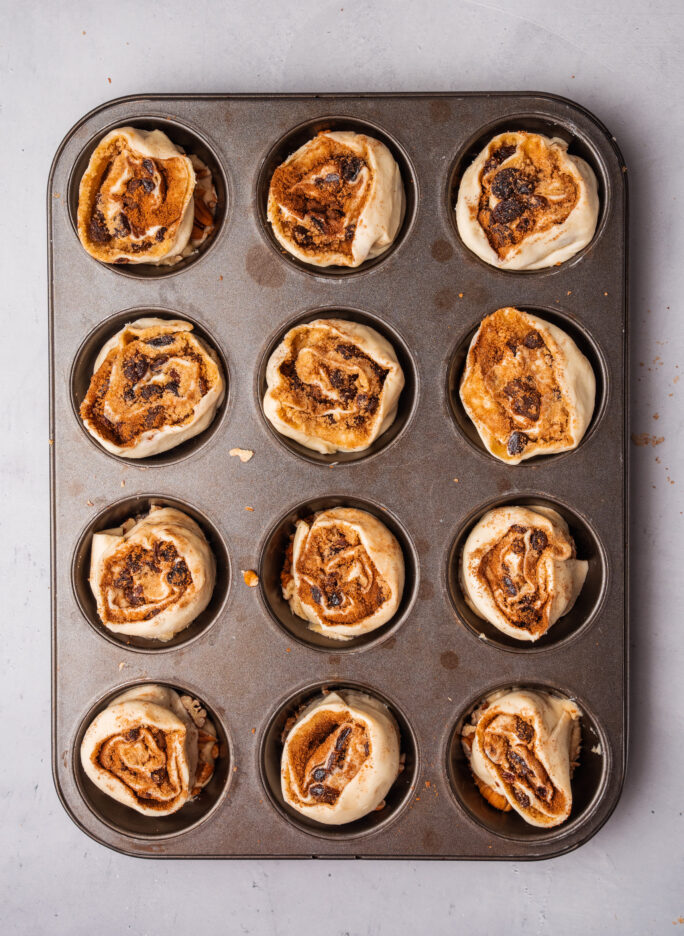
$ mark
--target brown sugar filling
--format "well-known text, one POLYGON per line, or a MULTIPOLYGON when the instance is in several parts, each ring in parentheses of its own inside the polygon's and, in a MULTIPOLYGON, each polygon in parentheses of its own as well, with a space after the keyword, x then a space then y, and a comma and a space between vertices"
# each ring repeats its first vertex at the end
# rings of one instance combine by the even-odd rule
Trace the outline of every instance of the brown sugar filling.
POLYGON ((547 578, 546 559, 566 559, 574 556, 574 545, 564 540, 550 540, 546 532, 541 529, 513 524, 498 541, 481 555, 477 568, 477 576, 490 593, 498 609, 511 626, 524 630, 535 636, 541 636, 549 629, 551 608, 554 596, 547 578))
POLYGON ((370 170, 366 161, 349 147, 320 132, 305 152, 289 163, 280 164, 271 178, 269 202, 277 206, 277 222, 285 237, 310 254, 335 252, 352 258, 352 243, 358 221, 370 194, 370 170))
POLYGON ((133 795, 148 808, 165 808, 185 792, 173 752, 182 744, 183 733, 179 731, 164 732, 157 727, 141 724, 122 733, 111 735, 103 741, 92 755, 94 764, 110 773, 126 786, 133 795))
POLYGON ((519 141, 515 135, 504 135, 489 146, 488 157, 480 173, 480 199, 476 209, 477 219, 491 246, 502 260, 527 237, 544 232, 565 222, 579 200, 579 189, 573 175, 562 168, 561 155, 557 149, 550 147, 536 135, 529 135, 519 141))
POLYGON ((183 216, 191 180, 185 159, 181 156, 160 160, 134 153, 121 137, 111 141, 107 152, 102 154, 103 169, 98 178, 91 181, 88 187, 88 209, 87 236, 93 244, 113 252, 138 254, 150 251, 161 243, 173 241, 183 216))
POLYGON ((524 809, 538 812, 534 805, 535 801, 543 803, 545 815, 563 812, 565 804, 565 795, 556 788, 544 767, 535 754, 536 734, 534 727, 530 722, 516 715, 495 714, 484 728, 482 748, 486 756, 495 768, 495 772, 513 799, 524 809))
POLYGON ((327 624, 336 626, 343 625, 352 626, 372 616, 390 596, 390 589, 379 573, 356 531, 346 524, 326 524, 317 526, 310 531, 298 558, 296 570, 300 581, 299 598, 302 603, 314 608, 319 618, 327 624))
POLYGON ((213 369, 208 367, 206 355, 194 337, 186 332, 155 334, 150 328, 150 334, 113 349, 92 377, 88 391, 79 409, 82 419, 90 421, 101 437, 120 447, 133 447, 145 432, 183 424, 191 419, 197 406, 216 381, 213 369))
POLYGON ((321 328, 305 326, 296 329, 288 339, 288 354, 279 366, 280 383, 271 390, 272 397, 279 403, 279 417, 292 427, 333 444, 343 444, 348 447, 359 446, 367 442, 373 433, 388 371, 352 342, 321 328))
POLYGON ((484 426, 493 438, 491 444, 492 452, 500 457, 514 456, 550 448, 569 447, 575 442, 570 431, 570 414, 557 377, 557 362, 542 335, 530 321, 529 317, 515 309, 499 309, 483 321, 476 340, 469 352, 467 372, 462 384, 461 393, 476 420, 484 426))
POLYGON ((353 718, 349 711, 335 712, 322 710, 316 713, 300 727, 295 726, 288 740, 289 764, 300 792, 290 787, 288 791, 293 800, 300 802, 311 801, 334 805, 349 782, 356 776, 371 753, 371 742, 366 726, 353 718))
POLYGON ((174 544, 167 540, 156 540, 150 549, 137 544, 125 544, 105 561, 99 583, 101 592, 105 599, 105 607, 99 610, 104 616, 103 623, 126 623, 150 620, 164 610, 178 603, 192 585, 192 575, 185 560, 179 554, 174 544))

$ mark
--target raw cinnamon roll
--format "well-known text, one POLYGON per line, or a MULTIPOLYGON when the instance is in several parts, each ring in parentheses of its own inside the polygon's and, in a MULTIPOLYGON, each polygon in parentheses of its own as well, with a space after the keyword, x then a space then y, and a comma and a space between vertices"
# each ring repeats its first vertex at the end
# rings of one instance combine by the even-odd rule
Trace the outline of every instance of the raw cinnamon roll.
POLYGON ((198 701, 160 685, 150 684, 136 687, 119 695, 92 721, 85 734, 80 749, 81 763, 86 774, 99 789, 117 801, 145 815, 164 816, 177 812, 190 799, 194 798, 211 779, 219 752, 215 728, 198 701))
POLYGON ((213 230, 213 217, 217 200, 210 170, 196 155, 188 156, 160 130, 146 131, 122 126, 108 133, 94 150, 80 184, 78 211, 78 232, 82 245, 93 257, 105 263, 172 264, 190 254, 213 230))
POLYGON ((355 322, 332 319, 321 319, 291 329, 270 357, 266 370, 267 390, 263 402, 265 415, 280 433, 313 450, 327 454, 338 451, 353 452, 365 450, 393 423, 397 413, 398 402, 404 383, 404 375, 391 344, 373 328, 355 322))
POLYGON ((143 519, 129 519, 120 527, 102 531, 93 535, 91 551, 90 585, 97 602, 97 612, 104 626, 113 633, 166 641, 185 628, 203 612, 211 599, 216 577, 215 559, 203 532, 195 521, 175 508, 153 506, 143 519))
POLYGON ((571 777, 578 758, 581 744, 581 711, 574 702, 539 691, 519 690, 493 693, 475 711, 462 732, 462 744, 479 790, 485 799, 495 808, 505 811, 515 810, 530 825, 545 828, 561 825, 570 816, 572 805, 571 777))
POLYGON ((387 250, 395 239, 405 212, 405 196, 399 167, 387 147, 377 139, 350 131, 323 131, 292 154, 275 171, 269 184, 268 215, 275 237, 289 253, 307 263, 319 266, 337 265, 355 267, 387 250))
POLYGON ((289 602, 292 612, 307 621, 310 629, 335 639, 346 640, 374 630, 390 620, 397 610, 403 593, 405 570, 401 547, 392 533, 372 515, 362 510, 340 507, 320 512, 305 520, 299 520, 290 546, 287 551, 281 579, 283 596, 289 602))
POLYGON ((599 208, 598 188, 594 172, 584 160, 567 152, 568 144, 563 140, 538 134, 517 131, 499 134, 491 140, 465 172, 461 181, 455 208, 458 230, 465 245, 486 262, 499 268, 513 270, 532 270, 556 265, 571 258, 591 241, 597 225, 599 208))
POLYGON ((349 690, 326 693, 303 709, 287 733, 281 760, 281 790, 286 803, 304 815, 320 823, 338 825, 352 822, 383 806, 385 797, 396 780, 400 770, 400 738, 397 723, 385 705, 365 693, 349 690))
POLYGON ((483 320, 471 343, 460 387, 460 397, 484 444, 491 454, 510 465, 537 455, 558 453, 576 448, 588 427, 594 410, 596 383, 591 365, 571 338, 559 328, 528 313, 509 307, 498 310, 483 320))
POLYGON ((126 325, 103 346, 96 360, 89 388, 80 408, 80 415, 89 433, 108 451, 126 458, 142 458, 162 453, 201 433, 212 421, 225 395, 225 383, 217 354, 203 340, 191 333, 194 326, 186 321, 142 318, 126 325))
POLYGON ((486 513, 469 534, 464 546, 460 570, 460 580, 466 602, 478 616, 488 621, 507 635, 523 641, 535 641, 545 634, 556 621, 571 610, 583 586, 588 568, 586 561, 576 559, 575 545, 566 522, 555 510, 537 505, 530 507, 508 506, 493 509, 486 513))

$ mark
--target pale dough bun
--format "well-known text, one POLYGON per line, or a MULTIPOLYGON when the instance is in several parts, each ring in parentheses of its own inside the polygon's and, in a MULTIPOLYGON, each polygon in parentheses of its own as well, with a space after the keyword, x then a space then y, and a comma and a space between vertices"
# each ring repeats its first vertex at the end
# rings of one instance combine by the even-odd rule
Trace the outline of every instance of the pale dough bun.
POLYGON ((517 464, 524 459, 572 450, 578 446, 591 420, 595 405, 596 381, 591 365, 572 339, 558 327, 531 314, 508 307, 498 310, 483 320, 471 343, 460 385, 460 397, 485 446, 492 455, 509 464, 517 464))
POLYGON ((575 545, 565 521, 555 510, 537 505, 531 507, 507 506, 489 510, 471 531, 464 545, 460 568, 460 582, 466 602, 478 616, 488 621, 507 635, 523 641, 535 641, 545 634, 556 621, 571 610, 583 586, 588 570, 588 562, 576 558, 575 545))
POLYGON ((396 537, 372 514, 358 509, 339 507, 320 512, 308 520, 299 519, 282 575, 283 594, 294 614, 306 620, 311 630, 336 639, 345 640, 373 631, 390 620, 396 612, 403 593, 405 574, 404 556, 396 537))
POLYGON ((153 506, 147 515, 137 521, 132 518, 121 526, 95 533, 92 540, 90 574, 90 585, 97 602, 98 615, 104 626, 113 633, 166 641, 187 627, 205 610, 211 598, 216 578, 216 561, 203 532, 194 520, 175 508, 153 506))
POLYGON ((80 407, 80 415, 88 432, 109 452, 126 458, 139 459, 168 451, 204 431, 212 422, 225 396, 226 387, 219 359, 214 350, 192 332, 194 325, 185 321, 150 317, 139 319, 126 325, 104 344, 96 359, 88 391, 80 407))
POLYGON ((270 183, 268 201, 268 218, 275 236, 286 251, 306 263, 323 267, 333 265, 356 267, 366 260, 380 255, 391 246, 400 228, 405 210, 405 195, 399 168, 388 148, 377 139, 350 131, 323 131, 289 156, 275 171, 270 183))
POLYGON ((80 750, 81 763, 86 774, 98 788, 114 799, 144 815, 157 817, 175 813, 211 779, 218 751, 215 728, 198 702, 167 687, 153 684, 134 687, 118 696, 92 721, 85 733, 80 750))
POLYGON ((466 247, 490 265, 509 270, 533 270, 557 265, 569 259, 591 242, 596 229, 599 212, 598 186, 594 172, 584 160, 567 152, 568 144, 561 139, 521 131, 500 133, 490 141, 464 173, 460 184, 455 210, 459 233, 466 247))
POLYGON ((263 400, 264 413, 278 432, 313 450, 323 453, 364 451, 390 427, 396 417, 399 398, 404 385, 404 375, 391 344, 373 328, 355 322, 336 319, 321 319, 290 329, 269 359, 266 373, 267 389, 263 400))
POLYGON ((157 264, 180 257, 192 235, 194 212, 193 196, 196 179, 192 161, 160 130, 146 131, 127 126, 110 131, 99 143, 93 153, 80 183, 78 210, 78 233, 82 244, 89 254, 104 263, 157 264))
POLYGON ((400 770, 400 736, 396 721, 385 705, 367 694, 351 690, 340 690, 320 696, 303 710, 287 734, 281 758, 281 790, 286 803, 307 817, 323 824, 338 825, 353 822, 381 807, 400 770))
POLYGON ((572 807, 571 776, 579 754, 581 743, 581 711, 574 701, 544 692, 523 689, 493 693, 476 710, 462 732, 463 747, 480 790, 488 801, 492 802, 491 792, 503 798, 528 824, 543 828, 555 827, 568 820, 572 807))

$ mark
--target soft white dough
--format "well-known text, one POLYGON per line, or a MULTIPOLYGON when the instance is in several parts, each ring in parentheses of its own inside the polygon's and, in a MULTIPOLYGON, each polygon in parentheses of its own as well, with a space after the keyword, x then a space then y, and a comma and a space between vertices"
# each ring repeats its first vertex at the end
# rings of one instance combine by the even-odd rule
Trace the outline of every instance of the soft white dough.
MULTIPOLYGON (((165 452, 200 434, 211 424, 225 396, 226 386, 219 358, 215 351, 198 336, 193 335, 202 351, 217 369, 217 378, 198 403, 191 418, 181 425, 167 425, 142 433, 138 441, 132 446, 119 446, 101 435, 90 418, 83 420, 86 429, 107 451, 126 458, 135 459, 145 458, 165 452)), ((95 374, 111 351, 118 346, 123 347, 140 336, 146 329, 156 328, 160 334, 184 331, 193 332, 193 324, 182 320, 170 320, 153 317, 144 317, 127 324, 104 344, 97 356, 93 369, 95 374)))
POLYGON ((356 322, 336 319, 321 319, 290 329, 269 359, 266 371, 267 388, 263 402, 264 414, 278 432, 310 449, 325 454, 331 454, 337 451, 361 451, 367 448, 393 424, 397 414, 399 398, 405 383, 404 375, 393 347, 381 334, 371 327, 356 322), (336 445, 316 435, 297 428, 282 419, 279 412, 280 404, 274 394, 284 383, 278 369, 289 353, 288 341, 297 329, 313 327, 324 330, 343 339, 350 340, 371 358, 388 371, 378 409, 373 416, 374 429, 365 444, 354 447, 347 447, 342 444, 336 445))
MULTIPOLYGON (((164 253, 153 258, 143 255, 137 257, 131 252, 120 255, 129 263, 134 264, 166 265, 177 261, 189 243, 194 221, 194 197, 195 173, 190 159, 185 154, 183 150, 175 145, 164 132, 158 129, 147 131, 125 126, 111 131, 101 140, 92 155, 83 178, 97 169, 100 148, 105 146, 118 137, 122 137, 133 152, 144 158, 163 160, 178 157, 185 159, 188 172, 192 181, 189 197, 183 210, 182 217, 175 236, 164 253)), ((140 235, 138 239, 142 240, 145 235, 140 235)))
POLYGON ((349 823, 361 818, 376 809, 383 801, 397 778, 400 768, 400 737, 396 720, 384 704, 367 694, 352 690, 341 690, 320 696, 303 710, 288 733, 281 757, 281 790, 286 803, 302 814, 323 824, 338 825, 349 823), (334 804, 316 802, 312 796, 302 791, 290 760, 289 747, 292 738, 301 731, 306 731, 307 724, 316 713, 323 710, 339 713, 349 712, 352 717, 365 725, 370 737, 370 753, 357 773, 347 784, 334 804))
POLYGON ((578 756, 581 740, 580 720, 582 712, 574 701, 544 692, 521 689, 512 691, 499 691, 488 696, 484 704, 474 714, 472 723, 464 727, 463 734, 473 741, 471 749, 466 748, 473 773, 482 781, 505 798, 527 823, 541 828, 558 825, 567 819, 572 809, 571 766, 578 756), (555 788, 563 794, 566 809, 558 816, 545 811, 544 800, 534 797, 531 808, 522 807, 515 797, 508 794, 496 771, 495 766, 488 758, 483 747, 483 732, 478 730, 478 721, 485 714, 502 713, 520 717, 531 723, 535 729, 534 753, 545 769, 555 788))
MULTIPOLYGON (((458 231, 465 245, 488 264, 507 270, 534 270, 553 266, 569 259, 591 242, 596 229, 600 207, 596 177, 590 166, 581 158, 567 153, 568 144, 560 138, 549 138, 541 134, 533 135, 521 131, 501 134, 489 141, 463 175, 460 185, 455 208, 458 231), (501 137, 523 139, 527 136, 537 136, 559 152, 564 170, 573 176, 579 188, 579 200, 564 222, 543 232, 533 233, 526 237, 502 259, 492 247, 477 218, 477 209, 481 195, 480 176, 492 145, 501 137)), ((501 168, 506 168, 506 161, 502 161, 501 168)))
POLYGON ((209 604, 216 580, 216 561, 202 530, 193 519, 175 508, 153 506, 147 515, 136 522, 131 519, 120 527, 101 531, 93 535, 91 550, 90 585, 97 602, 99 615, 105 627, 114 633, 167 641, 194 621, 209 604), (192 582, 182 595, 179 601, 162 610, 148 620, 134 620, 119 622, 109 620, 107 595, 101 583, 106 563, 123 545, 151 546, 157 538, 174 543, 180 558, 184 559, 192 577, 192 582))
POLYGON ((310 524, 303 520, 297 521, 293 544, 292 579, 284 593, 293 613, 307 621, 311 630, 336 639, 345 640, 373 631, 389 621, 397 611, 403 592, 405 577, 405 565, 402 550, 396 538, 386 526, 370 513, 354 508, 337 507, 317 513, 310 524), (389 591, 387 599, 370 615, 352 624, 334 624, 327 621, 310 603, 302 601, 300 596, 304 583, 297 567, 298 561, 306 547, 307 540, 311 533, 322 528, 344 529, 345 525, 359 536, 362 545, 389 591))
MULTIPOLYGON (((370 170, 371 193, 358 219, 352 243, 352 262, 346 265, 354 267, 385 252, 395 239, 404 217, 406 204, 403 184, 399 167, 391 153, 384 143, 372 137, 351 131, 326 131, 323 135, 349 148, 366 161, 370 170)), ((339 260, 318 256, 305 250, 283 232, 278 222, 278 204, 269 192, 268 215, 275 237, 289 253, 306 263, 319 266, 335 265, 339 260)), ((283 165, 287 165, 299 159, 315 142, 316 138, 306 143, 287 158, 283 165)))
MULTIPOLYGON (((498 607, 488 586, 477 574, 482 554, 496 544, 514 524, 538 527, 545 531, 550 539, 561 537, 570 542, 570 532, 566 522, 558 512, 550 508, 538 505, 528 507, 508 506, 493 509, 487 512, 470 532, 464 545, 460 568, 460 582, 466 602, 478 616, 488 621, 507 635, 523 641, 534 641, 539 637, 522 628, 513 627, 498 607)), ((547 630, 561 617, 571 610, 583 586, 588 570, 588 561, 571 558, 557 560, 549 557, 544 560, 544 569, 552 599, 547 630)))

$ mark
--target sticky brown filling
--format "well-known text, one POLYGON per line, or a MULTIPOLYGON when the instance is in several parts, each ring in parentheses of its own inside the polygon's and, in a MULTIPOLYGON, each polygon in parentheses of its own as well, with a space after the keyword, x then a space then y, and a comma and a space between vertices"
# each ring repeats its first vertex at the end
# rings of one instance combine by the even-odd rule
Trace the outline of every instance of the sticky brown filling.
POLYGON ((277 204, 278 224, 286 237, 309 254, 334 252, 352 258, 352 243, 359 217, 368 199, 370 188, 370 170, 366 161, 347 146, 333 140, 321 133, 316 137, 307 151, 288 164, 281 164, 275 171, 270 182, 270 202, 277 204))
POLYGON ((550 541, 545 530, 513 524, 498 541, 481 555, 477 569, 477 575, 489 591, 498 609, 511 626, 527 631, 533 635, 540 636, 548 630, 552 603, 554 596, 547 578, 545 562, 548 558, 567 559, 574 555, 574 544, 570 541, 550 541))
POLYGON ((500 138, 490 146, 488 156, 480 175, 480 199, 476 209, 477 219, 491 246, 502 260, 527 237, 546 231, 565 222, 579 199, 579 189, 572 175, 562 169, 559 151, 547 146, 538 136, 530 135, 519 141, 512 135, 500 138))
POLYGON ((156 540, 152 549, 136 544, 123 544, 104 564, 99 583, 100 589, 105 599, 105 607, 99 611, 105 615, 104 623, 126 623, 150 620, 166 609, 178 603, 187 590, 192 586, 192 575, 185 560, 178 552, 174 544, 167 540, 156 540))
POLYGON ((482 321, 476 341, 469 351, 468 368, 460 392, 473 413, 474 418, 493 436, 492 451, 498 456, 518 456, 525 452, 569 446, 574 442, 569 428, 570 416, 556 373, 557 364, 541 333, 535 328, 529 317, 515 309, 500 309, 482 321))
POLYGON ((373 433, 388 370, 382 367, 354 343, 320 328, 300 327, 288 339, 288 354, 279 366, 280 383, 272 391, 272 395, 279 405, 279 417, 294 428, 334 444, 361 445, 369 439, 373 433))
POLYGON ((165 732, 154 726, 142 724, 122 733, 111 735, 102 742, 92 755, 93 762, 102 769, 109 772, 125 785, 136 798, 148 808, 165 808, 184 792, 174 752, 182 742, 182 731, 165 732))
MULTIPOLYGON (((323 710, 314 714, 303 726, 294 728, 288 741, 289 764, 302 796, 310 801, 334 805, 347 785, 357 774, 371 753, 371 742, 366 726, 355 720, 349 711, 333 712, 323 710)), ((290 786, 289 792, 294 800, 303 801, 297 792, 290 786)))
POLYGON ((483 737, 483 751, 496 769, 496 773, 514 800, 524 809, 534 806, 535 801, 543 803, 547 812, 562 811, 564 797, 555 787, 545 768, 535 754, 535 746, 538 742, 534 726, 528 721, 518 716, 496 713, 486 726, 483 737))
POLYGON ((81 418, 90 421, 101 437, 120 447, 133 447, 145 432, 183 424, 191 419, 197 406, 216 380, 213 369, 209 369, 206 356, 194 337, 186 332, 154 334, 150 329, 150 336, 130 341, 123 347, 114 347, 91 379, 89 388, 80 408, 81 418))
POLYGON ((122 138, 111 140, 107 152, 101 154, 102 171, 98 179, 89 183, 87 195, 91 201, 88 207, 87 235, 92 243, 113 252, 140 254, 174 238, 183 215, 190 181, 186 160, 180 156, 161 160, 142 156, 132 151, 122 138))
POLYGON ((328 625, 355 625, 376 613, 390 596, 390 589, 382 578, 355 530, 346 524, 332 525, 326 524, 313 527, 309 533, 297 561, 296 571, 299 578, 299 598, 301 602, 314 608, 319 618, 328 625))

